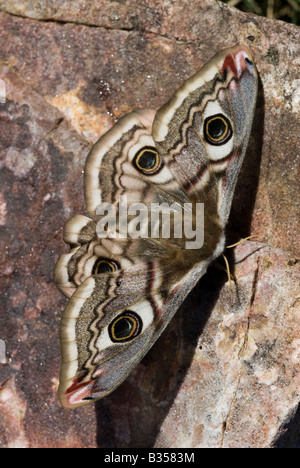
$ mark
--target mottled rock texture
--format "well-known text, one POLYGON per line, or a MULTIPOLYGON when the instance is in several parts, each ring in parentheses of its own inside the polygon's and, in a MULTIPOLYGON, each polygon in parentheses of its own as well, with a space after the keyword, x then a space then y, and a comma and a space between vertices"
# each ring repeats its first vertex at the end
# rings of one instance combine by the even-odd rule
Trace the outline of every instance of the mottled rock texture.
POLYGON ((0 447, 299 447, 300 340, 299 241, 299 201, 300 32, 298 27, 242 13, 212 0, 174 1, 43 0, 39 1, 0 0, 0 78, 6 86, 6 103, 0 103, 0 248, 2 261, 0 283, 0 339, 5 340, 7 349, 6 363, 0 363, 0 447), (251 48, 261 78, 256 115, 246 159, 237 188, 230 222, 229 241, 251 234, 258 236, 228 254, 238 283, 233 293, 224 273, 212 268, 191 294, 161 338, 125 383, 110 396, 96 404, 70 411, 61 408, 56 397, 59 366, 58 320, 66 302, 52 282, 53 266, 59 254, 63 252, 62 225, 69 215, 84 211, 82 170, 90 146, 123 114, 137 107, 159 108, 183 81, 219 50, 241 42, 251 48))

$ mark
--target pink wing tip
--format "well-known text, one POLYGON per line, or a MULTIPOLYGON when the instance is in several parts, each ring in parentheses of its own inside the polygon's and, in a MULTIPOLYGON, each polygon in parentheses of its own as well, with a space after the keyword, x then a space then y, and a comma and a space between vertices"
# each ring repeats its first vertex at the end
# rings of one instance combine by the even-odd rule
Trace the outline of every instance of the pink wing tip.
MULTIPOLYGON (((80 377, 73 380, 72 384, 65 390, 59 392, 59 398, 61 403, 63 407, 73 409, 77 407, 85 405, 91 402, 91 401, 95 401, 105 396, 111 392, 106 390, 95 391, 95 384, 98 379, 92 379, 84 381, 80 381, 80 377)), ((104 373, 102 369, 100 373, 104 373)))
POLYGON ((94 381, 91 380, 86 382, 80 382, 77 377, 72 383, 60 396, 60 400, 62 405, 67 408, 74 408, 88 403, 92 398, 91 397, 94 381))
POLYGON ((243 47, 237 47, 233 53, 228 53, 225 58, 223 64, 222 68, 222 72, 230 68, 232 72, 236 78, 240 78, 243 72, 247 69, 251 72, 253 68, 253 63, 252 58, 249 52, 243 47))

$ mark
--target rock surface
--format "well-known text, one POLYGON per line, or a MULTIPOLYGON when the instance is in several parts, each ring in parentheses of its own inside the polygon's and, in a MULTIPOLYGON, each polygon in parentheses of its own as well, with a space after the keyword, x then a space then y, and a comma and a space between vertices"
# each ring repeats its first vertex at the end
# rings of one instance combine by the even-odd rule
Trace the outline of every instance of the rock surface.
POLYGON ((0 282, 0 338, 6 342, 8 362, 0 365, 0 447, 247 447, 300 446, 299 397, 300 348, 299 227, 299 158, 300 82, 298 74, 300 55, 300 29, 295 26, 242 13, 215 1, 134 1, 76 0, 71 2, 44 0, 38 1, 0 0, 0 78, 6 86, 6 103, 0 104, 0 247, 2 262, 0 282), (234 238, 256 233, 256 242, 247 242, 237 247, 231 255, 237 281, 237 288, 232 292, 225 275, 212 268, 191 294, 161 338, 125 383, 110 396, 96 404, 72 411, 61 409, 56 398, 59 364, 58 320, 66 301, 52 283, 53 264, 63 250, 62 225, 71 214, 84 212, 82 169, 90 147, 121 115, 137 107, 159 108, 183 81, 219 50, 240 42, 251 47, 261 78, 256 116, 248 151, 237 189, 230 224, 234 238))

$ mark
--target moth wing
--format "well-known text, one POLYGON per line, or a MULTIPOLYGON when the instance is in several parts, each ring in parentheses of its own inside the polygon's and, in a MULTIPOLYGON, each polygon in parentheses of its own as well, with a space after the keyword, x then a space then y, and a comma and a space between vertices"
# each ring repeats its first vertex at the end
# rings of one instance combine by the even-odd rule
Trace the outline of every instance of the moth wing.
POLYGON ((168 166, 190 198, 194 198, 198 201, 208 202, 207 192, 215 200, 213 208, 214 213, 219 215, 222 226, 226 224, 229 215, 234 189, 247 146, 255 110, 258 83, 257 72, 249 50, 243 46, 237 46, 218 53, 193 76, 184 82, 168 103, 163 106, 156 114, 153 125, 153 137, 157 149, 168 166))
MULTIPOLYGON (((106 238, 99 238, 97 234, 97 223, 87 217, 79 215, 75 215, 65 224, 64 231, 64 238, 65 242, 70 244, 70 251, 60 256, 55 266, 54 273, 54 281, 63 294, 69 298, 73 295, 77 288, 88 278, 102 272, 119 271, 125 271, 135 266, 155 260, 176 257, 178 253, 182 249, 181 245, 182 239, 177 240, 163 239, 158 236, 155 238, 118 238, 114 239, 106 238)), ((146 224, 150 224, 151 213, 147 213, 146 224)))
POLYGON ((92 265, 89 269, 89 260, 92 256, 91 252, 94 246, 98 241, 96 235, 96 223, 91 219, 82 215, 74 215, 64 224, 63 238, 64 242, 70 245, 70 252, 60 255, 54 270, 54 280, 56 285, 65 296, 71 297, 77 288, 87 277, 91 275, 92 265))
POLYGON ((168 265, 167 270, 157 263, 153 262, 127 271, 112 273, 88 278, 80 285, 71 298, 63 314, 61 324, 61 337, 62 357, 59 392, 59 396, 63 406, 71 408, 83 405, 107 395, 123 382, 132 370, 140 361, 157 339, 191 289, 206 270, 207 263, 199 264, 189 271, 179 268, 175 263, 168 265))
POLYGON ((87 158, 85 168, 85 199, 88 211, 94 217, 97 213, 97 208, 103 202, 117 205, 122 195, 126 195, 128 204, 141 202, 148 205, 152 202, 165 197, 171 200, 173 195, 177 201, 187 200, 174 176, 157 152, 152 136, 152 127, 155 111, 147 109, 141 109, 132 112, 121 118, 114 127, 105 134, 93 147, 87 158))
POLYGON ((125 269, 135 264, 142 263, 151 258, 165 255, 167 250, 171 247, 172 242, 162 241, 159 237, 148 239, 148 235, 151 227, 150 211, 146 213, 149 223, 145 222, 147 232, 141 233, 138 239, 126 232, 122 237, 100 237, 96 227, 102 219, 97 208, 110 204, 114 211, 117 229, 119 235, 120 203, 121 197, 126 197, 126 202, 128 206, 133 203, 138 207, 139 202, 143 202, 143 209, 148 209, 154 203, 160 204, 165 202, 169 205, 173 203, 174 210, 180 213, 183 205, 188 200, 171 172, 161 159, 157 152, 151 134, 154 111, 143 109, 131 113, 125 116, 97 142, 87 158, 85 170, 85 197, 88 210, 93 219, 80 215, 74 215, 64 226, 64 241, 72 247, 69 252, 60 256, 55 267, 54 280, 58 287, 67 297, 71 297, 78 286, 93 274, 98 259, 107 259, 115 263, 119 269, 125 269))

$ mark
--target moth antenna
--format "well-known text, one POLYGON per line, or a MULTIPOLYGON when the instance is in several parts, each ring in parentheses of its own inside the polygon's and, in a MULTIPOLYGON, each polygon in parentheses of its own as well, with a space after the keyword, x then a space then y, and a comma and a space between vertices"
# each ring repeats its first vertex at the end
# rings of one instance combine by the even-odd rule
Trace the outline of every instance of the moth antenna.
POLYGON ((259 237, 256 235, 252 235, 250 236, 249 236, 245 238, 242 239, 236 243, 228 246, 225 247, 227 248, 233 248, 242 243, 254 237, 259 237))
POLYGON ((226 268, 227 278, 228 276, 228 281, 229 281, 232 292, 234 292, 233 283, 234 279, 233 275, 231 275, 229 263, 225 255, 223 253, 222 256, 224 260, 226 268))

